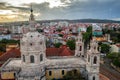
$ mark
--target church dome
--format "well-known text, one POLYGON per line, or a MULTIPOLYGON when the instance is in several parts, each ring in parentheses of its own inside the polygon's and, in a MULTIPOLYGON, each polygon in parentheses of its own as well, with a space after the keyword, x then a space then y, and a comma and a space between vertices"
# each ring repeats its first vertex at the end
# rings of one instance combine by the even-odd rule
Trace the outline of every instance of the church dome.
POLYGON ((36 42, 38 42, 44 39, 44 36, 38 32, 36 31, 34 32, 28 32, 28 33, 23 35, 22 41, 26 42, 30 41, 31 43, 31 41, 36 42))
POLYGON ((41 48, 45 46, 45 39, 44 35, 43 35, 36 31, 32 31, 34 32, 29 32, 26 34, 24 34, 22 39, 21 40, 21 49, 26 50, 24 51, 28 50, 32 51, 31 50, 37 51, 43 49, 41 48))

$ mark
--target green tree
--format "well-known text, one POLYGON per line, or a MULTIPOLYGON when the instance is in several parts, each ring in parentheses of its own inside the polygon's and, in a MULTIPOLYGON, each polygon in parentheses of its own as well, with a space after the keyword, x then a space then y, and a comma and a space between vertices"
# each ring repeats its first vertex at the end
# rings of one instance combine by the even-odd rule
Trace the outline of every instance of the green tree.
POLYGON ((83 34, 83 39, 86 40, 84 41, 88 43, 92 37, 92 26, 89 26, 87 29, 86 33, 83 34))
POLYGON ((75 50, 75 40, 68 40, 67 42, 67 46, 72 50, 75 50))
POLYGON ((61 37, 63 37, 63 34, 57 34, 61 37))
POLYGON ((12 40, 2 39, 0 42, 0 50, 1 52, 5 52, 6 50, 6 45, 9 44, 20 44, 20 41, 18 40, 12 40))
POLYGON ((87 29, 88 34, 89 33, 92 33, 92 26, 89 26, 87 29))
POLYGON ((110 46, 107 44, 101 44, 100 46, 101 48, 101 52, 104 53, 109 53, 110 46))
POLYGON ((1 52, 5 52, 6 50, 6 45, 5 44, 1 44, 0 42, 0 50, 1 52))
POLYGON ((111 59, 112 60, 117 57, 117 53, 115 52, 107 54, 107 58, 111 59))
POLYGON ((107 56, 112 62, 115 66, 120 67, 120 53, 112 52, 114 53, 109 53, 107 56))
POLYGON ((36 30, 40 33, 44 31, 42 29, 38 29, 36 30))
POLYGON ((120 32, 117 36, 118 41, 117 39, 117 41, 120 42, 120 32))
POLYGON ((63 29, 59 28, 55 31, 61 32, 62 30, 63 29))
POLYGON ((57 48, 58 48, 63 44, 61 43, 56 43, 53 45, 57 48))
POLYGON ((118 58, 116 58, 113 60, 113 64, 118 67, 120 67, 120 58, 116 57, 118 58))

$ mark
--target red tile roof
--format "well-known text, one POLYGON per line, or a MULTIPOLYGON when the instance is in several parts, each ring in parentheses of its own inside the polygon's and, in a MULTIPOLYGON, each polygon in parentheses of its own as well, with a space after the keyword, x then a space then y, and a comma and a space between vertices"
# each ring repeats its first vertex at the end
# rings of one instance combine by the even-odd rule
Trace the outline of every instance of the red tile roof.
POLYGON ((120 44, 115 45, 118 47, 120 47, 120 44))
MULTIPOLYGON (((46 51, 46 55, 47 57, 54 56, 73 56, 74 54, 74 52, 69 49, 66 45, 64 45, 59 48, 47 48, 46 51)), ((21 54, 20 49, 13 49, 9 51, 0 56, 0 63, 1 61, 0 65, 1 65, 10 58, 17 58, 21 56, 21 54)))
POLYGON ((2 60, 2 62, 6 61, 10 58, 16 58, 20 57, 21 53, 20 55, 20 49, 11 49, 11 50, 5 53, 2 53, 4 54, 0 56, 0 63, 2 60))
POLYGON ((75 54, 65 45, 64 45, 59 48, 47 48, 46 53, 46 55, 47 57, 52 56, 73 56, 75 54))

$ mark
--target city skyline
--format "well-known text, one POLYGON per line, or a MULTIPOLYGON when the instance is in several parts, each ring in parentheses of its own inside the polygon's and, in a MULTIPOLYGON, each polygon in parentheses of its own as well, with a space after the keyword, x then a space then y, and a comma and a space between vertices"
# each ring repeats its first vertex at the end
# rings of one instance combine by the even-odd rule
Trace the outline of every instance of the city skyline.
POLYGON ((30 12, 30 8, 31 4, 32 4, 34 12, 35 18, 35 19, 40 20, 44 20, 61 19, 89 19, 87 18, 96 19, 105 19, 120 20, 120 16, 119 13, 120 13, 119 9, 120 5, 120 1, 114 0, 28 0, 30 1, 26 0, 0 0, 0 22, 5 22, 20 21, 24 21, 28 20, 30 12))

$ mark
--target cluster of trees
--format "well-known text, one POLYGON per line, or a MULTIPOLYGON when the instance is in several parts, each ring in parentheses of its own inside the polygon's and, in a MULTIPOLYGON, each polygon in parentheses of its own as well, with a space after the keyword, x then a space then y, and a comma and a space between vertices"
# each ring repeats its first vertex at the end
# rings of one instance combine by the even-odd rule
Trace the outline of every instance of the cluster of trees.
POLYGON ((111 38, 111 40, 112 40, 116 43, 120 43, 120 33, 114 32, 110 34, 111 38))
POLYGON ((110 46, 107 44, 105 44, 99 43, 99 46, 101 50, 100 49, 101 53, 107 53, 105 54, 109 53, 110 49, 110 46))
POLYGON ((92 37, 92 26, 89 26, 87 29, 86 33, 83 34, 83 39, 86 40, 84 41, 88 43, 92 37))
POLYGON ((105 33, 110 34, 111 38, 112 41, 113 39, 113 42, 118 43, 120 42, 120 37, 119 39, 120 35, 120 27, 119 29, 113 28, 113 30, 103 29, 103 34, 107 34, 105 33))
POLYGON ((63 34, 57 34, 61 37, 63 37, 63 34))
POLYGON ((62 80, 85 80, 81 74, 80 71, 74 70, 70 70, 72 71, 68 71, 65 76, 64 75, 62 80))
POLYGON ((66 44, 71 50, 75 50, 75 40, 68 40, 66 44))
POLYGON ((19 44, 21 42, 18 40, 12 40, 2 39, 0 42, 0 52, 5 52, 6 50, 6 45, 9 44, 19 44))
POLYGON ((63 44, 59 42, 60 43, 56 43, 53 45, 57 48, 58 48, 63 44))
MULTIPOLYGON (((85 41, 85 43, 89 43, 89 42, 92 37, 92 26, 89 26, 87 29, 86 33, 83 34, 83 38, 85 41)), ((73 38, 72 40, 68 40, 66 43, 66 44, 71 50, 75 50, 75 40, 73 38)), ((61 43, 58 43, 54 44, 55 47, 58 48, 63 44, 61 43)), ((59 34, 59 36, 63 37, 62 36, 64 35, 59 34)))
POLYGON ((120 67, 120 53, 112 52, 114 53, 109 53, 107 56, 112 62, 115 66, 120 67))
MULTIPOLYGON (((68 40, 66 43, 66 44, 71 50, 75 50, 75 40, 68 40)), ((56 43, 53 45, 57 48, 58 48, 63 44, 61 43, 56 43)))

